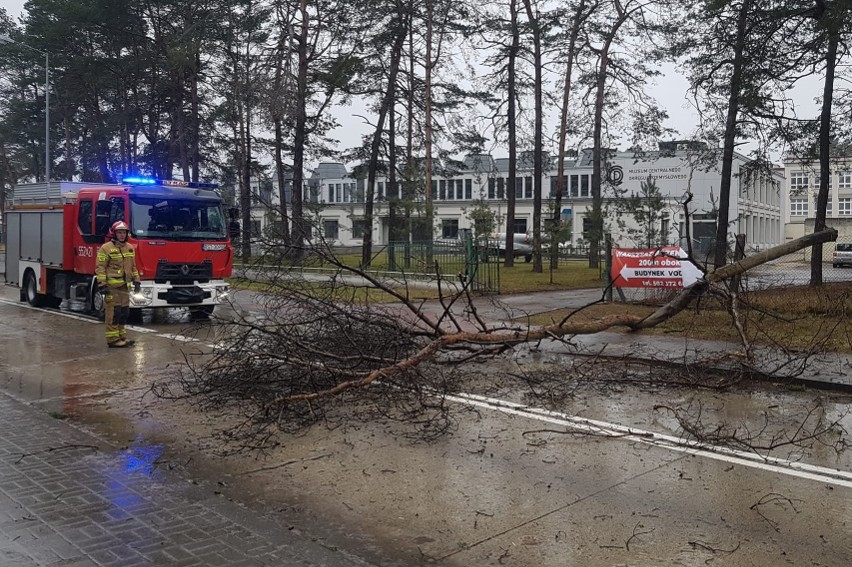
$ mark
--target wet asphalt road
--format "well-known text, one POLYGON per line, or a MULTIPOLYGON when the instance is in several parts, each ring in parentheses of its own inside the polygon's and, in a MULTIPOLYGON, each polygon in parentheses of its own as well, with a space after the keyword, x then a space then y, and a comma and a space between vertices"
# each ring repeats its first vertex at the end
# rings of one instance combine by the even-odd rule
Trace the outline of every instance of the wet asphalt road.
MULTIPOLYGON (((453 401, 462 409, 456 431, 431 444, 411 442, 385 423, 356 425, 331 431, 320 428, 284 441, 284 448, 264 459, 243 455, 225 457, 214 454, 215 440, 208 431, 218 418, 193 414, 192 408, 145 396, 152 380, 173 375, 184 354, 197 348, 188 337, 194 325, 184 313, 152 316, 130 331, 139 342, 134 350, 106 351, 100 324, 78 314, 32 310, 17 302, 17 289, 0 288, 0 389, 27 403, 31 411, 63 416, 115 446, 131 450, 160 445, 174 475, 163 481, 179 484, 189 479, 213 493, 244 503, 246 509, 275 515, 284 526, 295 526, 303 538, 341 549, 376 565, 513 565, 517 566, 704 565, 847 565, 852 563, 852 542, 847 538, 852 517, 852 467, 849 456, 818 448, 805 452, 779 451, 776 461, 757 458, 750 452, 700 450, 681 443, 676 423, 652 407, 662 400, 671 405, 694 403, 695 392, 661 387, 580 391, 555 412, 525 402, 513 388, 494 386, 485 394, 460 395, 453 401), (594 435, 565 435, 583 428, 594 435)), ((766 411, 792 423, 816 397, 810 392, 777 391, 698 393, 707 412, 758 428, 766 411)), ((533 371, 554 355, 522 352, 500 363, 515 371, 533 371)), ((850 401, 842 396, 826 403, 829 415, 841 416, 850 401)), ((259 309, 250 293, 236 297, 246 309, 259 309)), ((541 309, 515 299, 517 309, 541 309)), ((539 296, 547 305, 567 298, 539 296)))

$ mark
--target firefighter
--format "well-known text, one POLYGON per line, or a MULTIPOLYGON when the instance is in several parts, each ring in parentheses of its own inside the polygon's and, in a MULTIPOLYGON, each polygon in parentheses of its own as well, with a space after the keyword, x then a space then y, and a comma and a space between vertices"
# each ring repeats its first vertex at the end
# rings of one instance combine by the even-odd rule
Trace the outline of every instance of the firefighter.
POLYGON ((130 285, 138 293, 141 288, 140 278, 136 267, 134 247, 128 242, 128 226, 122 221, 116 221, 107 235, 111 239, 101 246, 97 254, 96 274, 99 292, 104 295, 105 320, 105 332, 108 348, 122 348, 131 346, 136 342, 127 340, 125 326, 129 317, 130 285))

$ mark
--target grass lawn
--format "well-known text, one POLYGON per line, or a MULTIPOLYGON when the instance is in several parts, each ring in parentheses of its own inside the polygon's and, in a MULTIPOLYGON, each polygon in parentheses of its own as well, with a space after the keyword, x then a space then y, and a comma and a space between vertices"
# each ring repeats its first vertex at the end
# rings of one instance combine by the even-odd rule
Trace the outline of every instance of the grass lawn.
MULTIPOLYGON (((752 292, 742 295, 741 312, 747 336, 753 343, 774 344, 792 349, 852 353, 852 324, 848 315, 852 312, 852 282, 827 284, 818 288, 801 286, 752 292)), ((643 333, 689 336, 695 338, 740 341, 739 335, 725 306, 716 298, 704 297, 701 301, 662 324, 643 333)), ((578 320, 593 320, 609 314, 628 313, 642 316, 653 312, 657 306, 637 304, 608 304, 592 306, 573 315, 578 320)), ((534 324, 547 324, 560 320, 571 313, 572 309, 561 309, 533 317, 534 324)))
MULTIPOLYGON (((605 285, 603 269, 592 269, 588 267, 588 259, 560 259, 559 268, 550 272, 549 267, 549 260, 545 257, 543 273, 532 272, 533 263, 526 263, 521 259, 516 259, 514 266, 506 269, 500 259, 500 293, 507 294, 587 288, 601 288, 605 285)), ((463 258, 453 257, 443 258, 437 255, 436 259, 446 273, 455 273, 463 263, 463 258)), ((387 254, 378 254, 371 266, 371 270, 379 273, 387 271, 387 254)), ((360 265, 361 257, 356 254, 343 254, 336 257, 345 265, 355 267, 360 265)), ((304 266, 313 269, 322 268, 335 269, 331 265, 312 258, 304 266)), ((414 260, 407 271, 414 277, 418 273, 431 272, 414 260)), ((423 294, 418 290, 418 296, 423 294)))
POLYGON ((501 267, 500 274, 500 285, 501 293, 505 294, 587 288, 601 288, 605 285, 602 270, 589 268, 587 260, 574 259, 570 260, 560 260, 558 269, 551 272, 548 268, 550 261, 544 260, 544 271, 540 273, 532 272, 532 263, 516 262, 512 268, 501 267))

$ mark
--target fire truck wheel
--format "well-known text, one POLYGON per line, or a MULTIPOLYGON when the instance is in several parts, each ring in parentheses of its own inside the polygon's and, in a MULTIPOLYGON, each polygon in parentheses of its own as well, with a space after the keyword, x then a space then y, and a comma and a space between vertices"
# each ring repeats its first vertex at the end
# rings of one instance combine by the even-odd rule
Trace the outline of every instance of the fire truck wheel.
POLYGON ((44 297, 40 294, 38 292, 37 284, 35 276, 32 270, 26 270, 24 278, 24 289, 27 302, 34 307, 41 307, 44 303, 44 297))
POLYGON ((104 298, 99 292, 96 284, 94 282, 91 287, 90 295, 89 308, 90 312, 95 316, 101 319, 104 319, 104 298))

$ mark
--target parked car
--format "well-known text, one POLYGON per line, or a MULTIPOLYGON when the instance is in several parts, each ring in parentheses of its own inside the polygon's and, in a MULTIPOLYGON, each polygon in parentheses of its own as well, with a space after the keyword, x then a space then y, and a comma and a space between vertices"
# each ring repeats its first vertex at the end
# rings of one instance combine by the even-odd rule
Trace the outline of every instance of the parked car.
POLYGON ((833 267, 837 267, 852 266, 852 244, 846 243, 839 243, 835 245, 832 262, 833 267))
MULTIPOLYGON (((527 263, 532 262, 533 252, 531 239, 525 233, 514 234, 513 243, 513 257, 518 258, 522 256, 527 263)), ((506 255, 506 241, 505 234, 502 234, 487 238, 487 250, 502 257, 506 255)))

